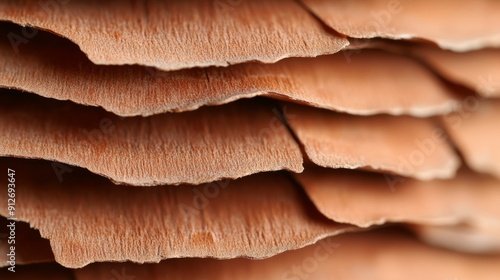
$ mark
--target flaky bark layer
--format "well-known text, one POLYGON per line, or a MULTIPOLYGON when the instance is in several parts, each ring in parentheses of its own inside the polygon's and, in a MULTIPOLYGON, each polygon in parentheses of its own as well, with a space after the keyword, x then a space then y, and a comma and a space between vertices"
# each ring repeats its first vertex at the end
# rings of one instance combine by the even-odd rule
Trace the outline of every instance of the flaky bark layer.
POLYGON ((307 279, 328 280, 332 278, 342 280, 358 280, 372 279, 376 280, 399 279, 417 280, 424 279, 436 280, 451 279, 478 279, 493 280, 498 278, 498 264, 500 260, 499 256, 487 256, 464 254, 439 249, 423 244, 412 237, 399 232, 383 231, 340 235, 329 238, 318 243, 299 250, 287 252, 265 260, 255 260, 239 259, 222 261, 207 259, 187 259, 169 260, 156 264, 143 265, 106 263, 91 265, 75 272, 76 280, 104 280, 114 276, 113 271, 138 279, 197 279, 218 279, 222 280, 243 279, 255 280, 280 279, 307 279))
POLYGON ((446 136, 441 128, 435 125, 431 119, 421 119, 405 116, 396 117, 392 116, 380 115, 365 117, 346 115, 308 107, 295 105, 288 107, 287 119, 292 129, 304 147, 305 152, 311 161, 320 166, 332 168, 361 168, 393 173, 425 180, 436 178, 452 178, 461 163, 452 149, 446 141, 446 136))
POLYGON ((137 64, 155 67, 165 70, 172 70, 202 66, 224 66, 249 61, 259 61, 271 63, 286 57, 306 57, 337 52, 347 45, 348 41, 342 36, 326 30, 321 23, 300 6, 296 1, 290 0, 264 1, 217 1, 195 0, 189 1, 177 0, 173 1, 151 0, 118 1, 82 0, 43 2, 32 0, 2 1, 0 5, 0 19, 37 27, 54 32, 75 42, 94 63, 111 65, 137 64))
POLYGON ((436 1, 431 0, 417 1, 381 0, 363 1, 341 0, 301 0, 307 7, 330 27, 341 33, 354 38, 369 38, 380 37, 394 39, 410 39, 415 38, 433 41, 443 48, 458 51, 465 51, 489 46, 496 47, 500 46, 500 32, 497 28, 500 24, 500 18, 496 15, 500 8, 500 2, 485 0, 476 1, 462 0, 458 1, 454 0, 436 1), (463 21, 465 15, 468 21, 463 21))
POLYGON ((100 109, 80 106, 67 102, 56 101, 30 95, 8 91, 0 93, 0 126, 3 136, 0 140, 0 155, 30 158, 39 158, 57 161, 86 168, 93 172, 111 178, 114 182, 143 186, 186 183, 197 184, 214 181, 223 178, 237 178, 259 172, 287 169, 296 172, 303 171, 301 149, 279 119, 279 109, 264 100, 247 100, 233 103, 219 107, 209 107, 191 112, 165 114, 148 117, 121 118, 100 109))
POLYGON ((456 107, 459 95, 421 65, 408 58, 379 51, 369 50, 350 56, 343 53, 315 58, 305 58, 287 59, 273 64, 247 63, 223 68, 215 67, 167 72, 139 66, 99 66, 92 63, 72 44, 62 39, 41 32, 27 44, 20 45, 18 54, 7 39, 9 31, 21 33, 22 29, 12 25, 4 25, 5 36, 0 38, 0 57, 4 62, 4 67, 0 68, 0 87, 15 88, 41 95, 45 97, 72 101, 82 104, 101 107, 116 114, 124 116, 146 116, 167 112, 178 112, 197 109, 201 106, 228 103, 238 99, 263 95, 307 104, 313 106, 354 114, 367 115, 379 113, 400 114, 410 114, 416 116, 425 116, 448 113, 456 107))
POLYGON ((391 222, 398 222, 414 224, 441 225, 455 225, 461 223, 484 223, 494 225, 500 229, 500 207, 496 201, 500 194, 500 180, 491 176, 478 174, 464 168, 452 179, 442 180, 422 181, 387 175, 347 170, 336 170, 308 167, 304 173, 294 175, 321 213, 335 221, 364 227, 391 222))
MULTIPOLYGON (((61 182, 49 162, 5 159, 16 172, 18 180, 16 193, 18 197, 16 216, 39 230, 42 236, 49 239, 57 262, 67 267, 76 268, 95 262, 111 261, 156 262, 166 258, 195 257, 233 258, 237 257, 264 258, 289 250, 300 248, 327 236, 354 229, 353 226, 335 223, 321 216, 303 193, 291 180, 281 173, 258 174, 234 181, 226 180, 198 186, 162 186, 151 188, 140 188, 114 185, 106 179, 79 169, 66 174, 61 182)), ((6 215, 7 192, 1 192, 0 197, 0 214, 6 215)))

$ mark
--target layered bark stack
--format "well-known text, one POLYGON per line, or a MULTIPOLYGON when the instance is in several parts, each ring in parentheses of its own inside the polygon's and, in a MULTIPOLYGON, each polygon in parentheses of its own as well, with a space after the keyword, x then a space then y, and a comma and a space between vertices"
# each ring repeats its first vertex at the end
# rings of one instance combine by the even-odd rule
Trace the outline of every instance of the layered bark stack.
POLYGON ((8 182, 0 193, 2 225, 16 217, 16 273, 8 271, 10 247, 4 233, 0 247, 3 279, 472 279, 497 279, 500 274, 500 132, 497 122, 500 116, 500 3, 492 1, 302 0, 249 1, 203 0, 62 1, 9 0, 0 2, 0 132, 0 164, 2 172, 15 169, 15 216, 9 210, 8 182))

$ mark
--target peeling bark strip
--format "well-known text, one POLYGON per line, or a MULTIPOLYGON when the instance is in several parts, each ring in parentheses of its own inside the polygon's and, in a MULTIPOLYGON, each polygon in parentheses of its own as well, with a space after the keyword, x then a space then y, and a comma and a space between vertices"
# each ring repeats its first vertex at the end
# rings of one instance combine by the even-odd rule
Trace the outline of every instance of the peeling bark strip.
POLYGON ((467 87, 474 91, 478 94, 485 97, 500 97, 500 49, 485 49, 462 53, 457 53, 449 51, 445 51, 434 48, 426 47, 417 47, 409 49, 412 53, 426 62, 444 77, 449 80, 467 87))
POLYGON ((67 102, 55 101, 27 94, 9 91, 0 93, 0 130, 4 134, 0 139, 0 155, 33 158, 40 158, 83 167, 121 183, 144 186, 187 183, 198 184, 215 181, 221 178, 236 178, 259 172, 285 169, 297 172, 302 172, 302 156, 299 146, 283 124, 275 119, 272 106, 264 100, 245 100, 218 107, 209 107, 188 113, 158 115, 146 118, 121 118, 96 108, 87 108, 67 102))
POLYGON ((490 99, 478 99, 471 99, 465 104, 463 110, 445 116, 441 118, 443 124, 452 139, 463 155, 467 164, 473 169, 479 172, 485 172, 494 175, 500 179, 500 131, 498 128, 498 122, 500 119, 500 100, 490 99))
POLYGON ((24 0, 20 1, 1 1, 0 6, 0 19, 37 27, 54 32, 75 41, 94 63, 119 65, 128 64, 137 64, 155 67, 165 70, 172 70, 202 66, 223 66, 249 61, 259 61, 271 63, 286 57, 318 56, 337 52, 349 43, 346 39, 325 30, 322 24, 292 0, 264 1, 244 1, 232 6, 224 8, 215 1, 209 0, 176 1, 146 0, 123 1, 77 0, 65 1, 64 5, 58 5, 56 11, 41 9, 38 0, 24 0))
POLYGON ((107 263, 93 264, 74 272, 76 280, 109 280, 112 276, 110 271, 124 268, 138 279, 162 280, 167 275, 169 279, 208 279, 231 280, 236 279, 259 280, 271 280, 282 279, 286 280, 309 279, 325 280, 330 279, 363 280, 370 279, 377 280, 398 279, 417 280, 426 279, 439 280, 472 279, 497 280, 498 276, 498 265, 500 257, 495 255, 487 256, 471 255, 442 250, 423 244, 412 237, 403 233, 395 231, 380 230, 372 232, 345 234, 333 237, 302 249, 288 252, 263 260, 235 259, 231 260, 195 259, 177 259, 167 260, 157 264, 147 264, 143 265, 131 264, 107 263), (315 256, 325 243, 339 245, 329 252, 324 250, 326 259, 319 261, 315 256))
POLYGON ((373 38, 378 37, 394 39, 409 39, 416 38, 429 40, 435 42, 442 48, 457 51, 465 51, 487 47, 500 47, 500 19, 497 15, 500 8, 500 2, 487 0, 472 1, 468 0, 445 0, 441 1, 425 0, 416 1, 408 0, 375 0, 371 1, 349 0, 301 0, 322 20, 330 27, 338 32, 354 38, 373 38))
POLYGON ((446 141, 446 136, 441 128, 435 126, 431 119, 421 119, 405 116, 398 117, 381 115, 365 117, 345 115, 304 106, 290 105, 289 112, 297 117, 287 120, 297 137, 304 146, 305 152, 312 162, 320 166, 331 168, 345 168, 352 169, 359 168, 386 172, 426 180, 437 178, 452 178, 461 162, 446 141))
MULTIPOLYGON (((284 251, 300 248, 326 236, 354 229, 354 226, 337 224, 321 216, 303 193, 284 174, 276 173, 259 174, 232 181, 212 197, 200 215, 184 216, 179 206, 183 204, 188 205, 197 199, 197 194, 204 192, 204 186, 164 186, 152 188, 139 188, 114 185, 106 179, 82 170, 74 171, 75 175, 61 183, 50 173, 52 169, 48 162, 23 160, 18 160, 19 172, 29 173, 33 175, 19 178, 19 196, 24 197, 19 202, 18 218, 39 229, 42 236, 49 239, 57 262, 65 266, 75 268, 94 262, 112 261, 157 262, 164 258, 200 257, 232 258, 242 256, 257 258, 268 257, 284 251)), ((4 215, 6 210, 2 208, 0 213, 4 215)), ((2 201, 6 194, 0 194, 2 201)))
POLYGON ((304 173, 294 175, 321 213, 337 222, 353 224, 362 227, 367 227, 388 222, 398 222, 414 224, 440 225, 466 223, 479 223, 485 221, 500 228, 500 206, 497 201, 500 196, 500 180, 491 176, 478 174, 465 169, 460 170, 455 178, 444 180, 421 181, 413 179, 407 179, 396 186, 395 191, 390 190, 384 175, 350 170, 336 170, 308 167, 304 173))
MULTIPOLYGON (((77 103, 101 107, 116 114, 126 116, 141 115, 145 116, 164 112, 194 110, 201 106, 228 103, 240 98, 264 95, 289 100, 323 108, 355 114, 365 115, 378 113, 403 114, 426 116, 451 112, 457 103, 458 96, 455 92, 422 66, 408 58, 379 51, 365 50, 349 62, 340 54, 315 58, 288 59, 272 64, 249 63, 222 68, 195 69, 167 72, 134 66, 97 66, 88 61, 76 46, 54 36, 41 33, 29 44, 20 48, 23 55, 16 55, 8 43, 0 38, 0 55, 5 67, 0 68, 0 86, 25 90, 50 98, 73 101, 77 103)), ((4 25, 5 32, 20 29, 12 25, 4 25)))

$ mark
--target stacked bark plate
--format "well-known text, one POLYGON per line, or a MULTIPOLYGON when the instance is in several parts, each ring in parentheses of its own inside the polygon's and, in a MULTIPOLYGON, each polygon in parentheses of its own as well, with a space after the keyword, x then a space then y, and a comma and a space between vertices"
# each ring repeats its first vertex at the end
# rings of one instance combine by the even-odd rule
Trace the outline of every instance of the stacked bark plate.
POLYGON ((2 221, 0 253, 1 279, 76 279, 81 280, 188 279, 500 279, 500 18, 500 1, 321 0, 107 0, 5 0, 0 2, 0 160, 1 172, 0 213, 2 221))

